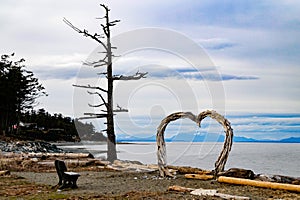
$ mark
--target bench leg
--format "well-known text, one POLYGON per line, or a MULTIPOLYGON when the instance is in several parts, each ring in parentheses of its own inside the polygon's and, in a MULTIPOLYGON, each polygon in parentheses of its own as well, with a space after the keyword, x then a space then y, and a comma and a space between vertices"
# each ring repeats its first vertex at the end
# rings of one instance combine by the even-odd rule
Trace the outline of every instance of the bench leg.
POLYGON ((74 189, 77 188, 78 188, 77 183, 77 181, 78 177, 74 178, 71 179, 73 180, 63 180, 61 185, 60 185, 59 189, 70 188, 74 189))
POLYGON ((74 188, 78 188, 77 183, 77 181, 78 177, 77 177, 72 180, 72 184, 71 188, 76 189, 74 188))

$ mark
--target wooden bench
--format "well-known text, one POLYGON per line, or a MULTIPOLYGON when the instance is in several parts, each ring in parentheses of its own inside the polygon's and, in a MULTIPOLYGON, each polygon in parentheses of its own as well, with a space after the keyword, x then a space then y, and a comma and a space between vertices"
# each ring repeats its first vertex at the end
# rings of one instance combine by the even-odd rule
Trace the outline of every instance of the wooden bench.
POLYGON ((59 189, 70 188, 78 188, 77 183, 76 183, 78 178, 80 175, 79 173, 71 172, 67 172, 67 168, 64 162, 64 161, 59 160, 55 160, 55 165, 56 169, 59 179, 59 183, 57 184, 59 187, 59 189))

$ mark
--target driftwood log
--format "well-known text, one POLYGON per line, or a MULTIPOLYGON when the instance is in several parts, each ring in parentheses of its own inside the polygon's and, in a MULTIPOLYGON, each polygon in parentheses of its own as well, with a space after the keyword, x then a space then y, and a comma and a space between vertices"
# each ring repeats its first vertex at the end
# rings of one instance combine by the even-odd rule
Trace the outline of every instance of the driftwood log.
POLYGON ((300 185, 287 184, 270 182, 259 181, 246 179, 229 177, 221 176, 217 178, 218 182, 225 183, 241 185, 245 185, 258 187, 265 188, 276 189, 292 191, 296 192, 300 192, 300 185))
POLYGON ((214 197, 218 197, 222 199, 226 199, 231 200, 231 199, 240 200, 249 200, 250 198, 248 197, 233 195, 228 194, 220 193, 216 190, 212 189, 206 189, 198 188, 200 189, 182 187, 182 186, 175 185, 173 186, 169 186, 168 191, 182 192, 187 193, 189 192, 190 194, 204 197, 209 196, 214 197))
POLYGON ((6 170, 2 170, 4 171, 0 171, 0 176, 6 176, 10 175, 10 171, 6 170))
POLYGON ((230 168, 230 169, 223 172, 218 173, 218 177, 219 176, 234 177, 237 178, 254 179, 255 177, 255 175, 253 171, 252 170, 237 168, 230 168))
POLYGON ((94 156, 92 154, 88 153, 27 153, 22 155, 31 158, 38 158, 47 157, 45 158, 52 157, 56 157, 68 159, 72 159, 87 158, 94 158, 94 156))
POLYGON ((213 175, 199 174, 185 174, 185 178, 192 179, 206 180, 210 180, 214 178, 214 177, 213 175))
POLYGON ((223 127, 226 133, 226 137, 224 143, 223 148, 215 164, 214 177, 220 172, 225 170, 224 169, 232 145, 233 131, 230 125, 230 122, 221 115, 216 112, 217 111, 208 110, 203 112, 202 112, 197 116, 190 112, 178 112, 171 114, 162 120, 160 124, 157 129, 156 141, 157 143, 157 155, 159 171, 161 176, 172 176, 168 169, 166 159, 166 146, 164 138, 164 132, 168 124, 171 122, 181 118, 188 118, 196 123, 200 127, 202 120, 208 116, 220 123, 223 127))

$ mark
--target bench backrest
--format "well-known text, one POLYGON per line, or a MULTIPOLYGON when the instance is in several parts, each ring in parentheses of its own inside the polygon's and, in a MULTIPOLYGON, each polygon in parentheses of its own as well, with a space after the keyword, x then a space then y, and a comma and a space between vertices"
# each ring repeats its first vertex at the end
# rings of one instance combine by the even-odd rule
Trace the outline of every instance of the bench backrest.
POLYGON ((64 162, 64 161, 59 160, 55 160, 55 165, 57 173, 60 179, 62 178, 63 174, 63 173, 67 171, 67 168, 64 162))

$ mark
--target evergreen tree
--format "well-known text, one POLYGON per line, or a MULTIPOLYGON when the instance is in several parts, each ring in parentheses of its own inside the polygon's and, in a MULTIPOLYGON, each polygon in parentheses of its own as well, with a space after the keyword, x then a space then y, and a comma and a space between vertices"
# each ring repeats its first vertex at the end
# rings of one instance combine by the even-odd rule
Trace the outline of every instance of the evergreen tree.
POLYGON ((25 60, 23 58, 17 61, 10 60, 10 58, 14 56, 14 53, 10 55, 2 55, 0 62, 0 125, 0 129, 3 133, 7 133, 12 131, 12 126, 18 124, 20 120, 21 113, 33 108, 37 104, 36 99, 43 95, 47 95, 44 87, 40 84, 38 80, 31 71, 27 70, 24 64, 25 60))

